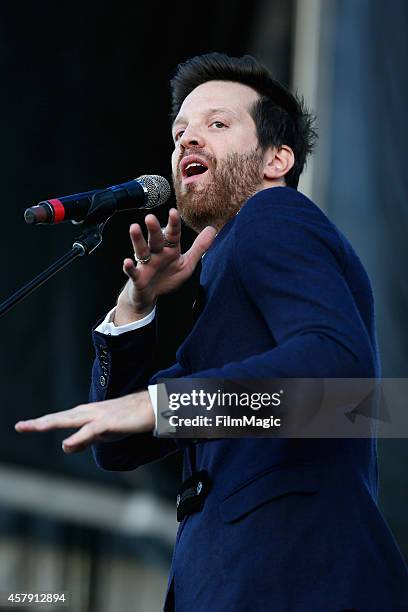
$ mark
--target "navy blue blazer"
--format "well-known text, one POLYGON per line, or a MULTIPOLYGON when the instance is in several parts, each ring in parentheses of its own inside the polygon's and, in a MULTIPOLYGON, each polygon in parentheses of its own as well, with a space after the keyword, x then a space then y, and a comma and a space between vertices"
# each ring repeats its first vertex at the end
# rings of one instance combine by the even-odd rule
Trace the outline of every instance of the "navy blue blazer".
MULTIPOLYGON (((197 440, 159 439, 150 434, 137 434, 118 442, 96 444, 93 449, 98 466, 110 470, 129 470, 177 451, 184 452, 184 479, 195 470, 206 470, 214 483, 202 510, 184 518, 179 527, 170 573, 167 606, 174 595, 177 612, 206 611, 338 612, 345 610, 389 612, 408 610, 407 575, 403 559, 377 505, 378 485, 376 444, 374 439, 262 439, 258 438, 197 440)), ((222 228, 204 258, 200 282, 204 297, 201 313, 192 330, 177 352, 175 366, 153 375, 152 367, 156 337, 156 323, 115 337, 93 332, 96 352, 90 398, 93 402, 140 390, 161 377, 206 377, 227 379, 305 377, 328 378, 377 377, 380 373, 372 294, 367 274, 349 243, 318 207, 296 190, 287 187, 266 189, 248 200, 239 213, 222 228)))

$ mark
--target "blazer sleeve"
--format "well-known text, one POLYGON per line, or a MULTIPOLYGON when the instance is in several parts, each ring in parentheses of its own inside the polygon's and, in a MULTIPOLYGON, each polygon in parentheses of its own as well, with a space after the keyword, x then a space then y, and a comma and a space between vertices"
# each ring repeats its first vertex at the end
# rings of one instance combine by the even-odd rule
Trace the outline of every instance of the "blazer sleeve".
MULTIPOLYGON (((116 336, 110 336, 93 331, 93 339, 96 355, 92 370, 92 377, 89 398, 90 403, 123 396, 147 388, 148 382, 154 370, 156 339, 156 321, 154 320, 149 324, 139 329, 116 336)), ((179 448, 173 439, 162 439, 155 437, 150 433, 136 434, 114 442, 95 443, 92 448, 95 461, 100 468, 108 470, 132 470, 142 465, 162 458, 171 453, 176 452, 179 448)))

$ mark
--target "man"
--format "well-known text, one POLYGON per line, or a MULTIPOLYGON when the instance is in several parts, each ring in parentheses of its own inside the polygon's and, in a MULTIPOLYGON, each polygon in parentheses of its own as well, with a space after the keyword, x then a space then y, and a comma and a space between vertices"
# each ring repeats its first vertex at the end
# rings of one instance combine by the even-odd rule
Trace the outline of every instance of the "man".
POLYGON ((137 224, 130 227, 130 235, 136 259, 125 259, 123 269, 129 278, 115 308, 93 333, 96 350, 90 404, 15 425, 18 431, 43 431, 53 428, 73 427, 79 430, 64 441, 64 452, 77 452, 92 443, 97 463, 106 470, 128 470, 181 449, 184 456, 184 487, 198 504, 187 505, 177 536, 165 609, 187 610, 300 612, 381 611, 406 609, 406 576, 402 559, 377 507, 377 465, 374 439, 250 439, 179 440, 154 437, 155 416, 147 385, 153 395, 158 378, 221 378, 234 380, 248 378, 368 378, 380 375, 371 290, 366 273, 346 239, 313 203, 297 191, 298 179, 315 139, 312 118, 297 98, 270 77, 268 71, 251 57, 231 58, 217 53, 197 57, 180 66, 172 83, 174 152, 172 158, 173 181, 181 218, 199 234, 188 253, 180 254, 180 214, 172 209, 164 233, 154 215, 147 215, 148 241, 137 224), (177 352, 175 366, 154 375, 152 369, 155 340, 155 306, 158 296, 178 288, 191 274, 204 254, 201 282, 203 296, 202 310, 192 330, 177 352))

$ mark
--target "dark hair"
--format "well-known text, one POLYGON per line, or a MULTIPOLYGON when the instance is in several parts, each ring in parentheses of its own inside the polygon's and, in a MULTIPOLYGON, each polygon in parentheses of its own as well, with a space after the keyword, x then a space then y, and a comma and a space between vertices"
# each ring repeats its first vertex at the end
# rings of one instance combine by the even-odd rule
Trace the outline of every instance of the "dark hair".
POLYGON ((183 63, 178 65, 176 73, 171 82, 172 103, 171 118, 173 122, 185 98, 198 86, 206 82, 214 80, 232 81, 248 85, 260 94, 260 99, 249 109, 256 125, 260 147, 264 150, 270 146, 280 147, 285 144, 293 149, 295 160, 294 166, 285 176, 286 185, 297 188, 300 175, 304 168, 307 156, 312 152, 317 138, 315 127, 315 117, 305 107, 303 99, 293 94, 283 85, 272 78, 267 68, 249 55, 238 58, 215 52, 194 57, 183 63))

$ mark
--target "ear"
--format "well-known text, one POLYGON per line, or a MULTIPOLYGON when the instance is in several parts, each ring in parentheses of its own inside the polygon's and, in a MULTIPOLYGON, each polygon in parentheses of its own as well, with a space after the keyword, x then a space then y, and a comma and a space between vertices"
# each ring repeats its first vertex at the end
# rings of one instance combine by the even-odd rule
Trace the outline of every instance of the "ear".
POLYGON ((288 173, 293 166, 295 161, 293 150, 288 145, 283 145, 280 148, 272 147, 266 151, 265 155, 264 174, 264 179, 275 180, 280 180, 288 173))

